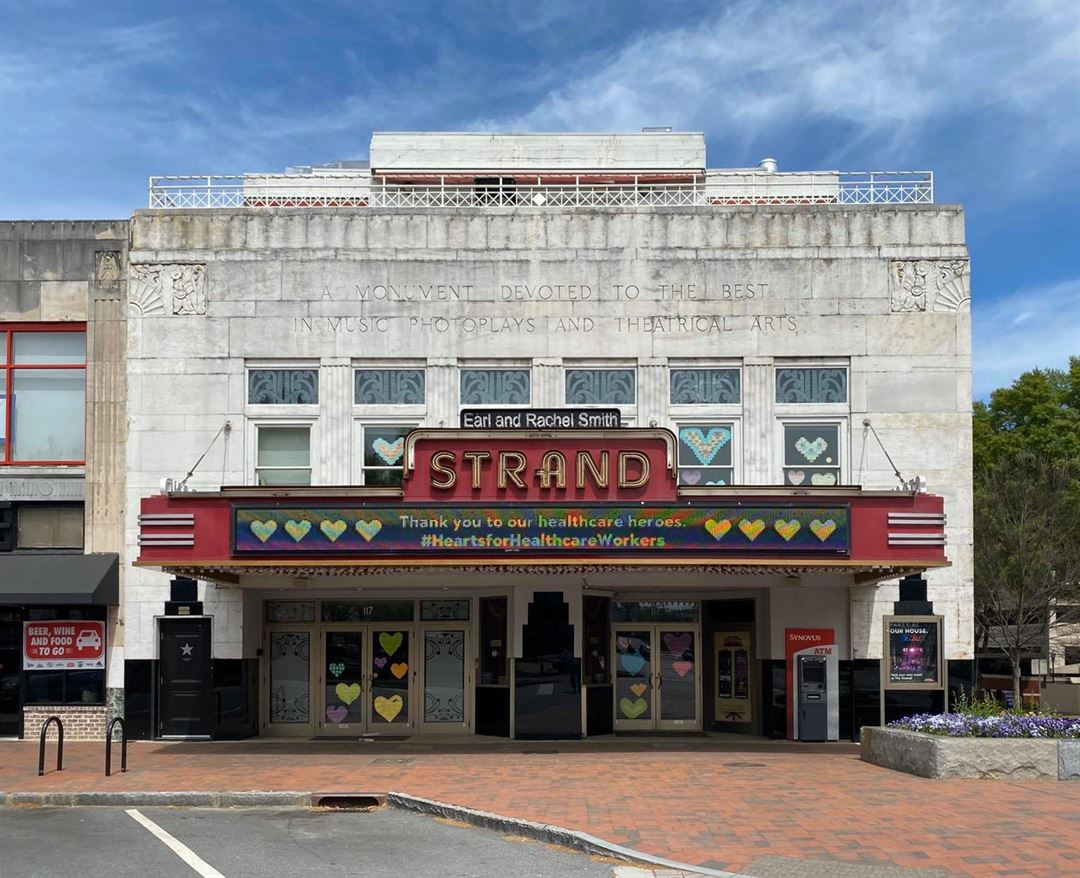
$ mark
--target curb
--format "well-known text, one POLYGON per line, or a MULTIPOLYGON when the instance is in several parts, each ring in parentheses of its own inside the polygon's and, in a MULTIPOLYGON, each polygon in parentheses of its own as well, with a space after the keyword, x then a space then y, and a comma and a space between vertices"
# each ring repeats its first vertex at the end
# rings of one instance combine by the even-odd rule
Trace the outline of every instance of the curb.
MULTIPOLYGON (((364 793, 362 797, 382 799, 390 807, 456 820, 481 828, 524 836, 540 842, 555 844, 584 853, 607 856, 633 863, 715 878, 752 878, 752 876, 674 861, 615 844, 589 834, 554 825, 514 818, 396 792, 384 794, 364 793)), ((85 806, 142 807, 197 807, 206 808, 271 807, 314 808, 325 798, 356 797, 351 793, 320 793, 293 791, 275 792, 258 791, 236 792, 189 791, 180 792, 149 791, 145 792, 0 792, 0 807, 62 807, 85 806)))

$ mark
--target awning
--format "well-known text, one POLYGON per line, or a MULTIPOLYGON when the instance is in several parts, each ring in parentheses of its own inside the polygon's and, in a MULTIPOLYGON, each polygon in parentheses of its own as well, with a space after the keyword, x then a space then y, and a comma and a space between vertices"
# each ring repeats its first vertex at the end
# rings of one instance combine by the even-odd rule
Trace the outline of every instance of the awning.
POLYGON ((119 600, 119 559, 116 553, 70 555, 49 553, 40 555, 14 554, 0 557, 0 603, 27 605, 50 605, 65 604, 88 605, 117 605, 119 600))

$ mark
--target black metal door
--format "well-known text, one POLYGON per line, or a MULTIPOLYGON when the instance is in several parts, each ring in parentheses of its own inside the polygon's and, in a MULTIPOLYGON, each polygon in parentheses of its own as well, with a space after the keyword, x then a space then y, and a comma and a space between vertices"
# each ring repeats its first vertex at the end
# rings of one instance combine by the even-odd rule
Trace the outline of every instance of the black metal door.
POLYGON ((212 684, 211 679, 211 628, 209 619, 168 619, 160 621, 159 684, 159 736, 211 737, 212 684))

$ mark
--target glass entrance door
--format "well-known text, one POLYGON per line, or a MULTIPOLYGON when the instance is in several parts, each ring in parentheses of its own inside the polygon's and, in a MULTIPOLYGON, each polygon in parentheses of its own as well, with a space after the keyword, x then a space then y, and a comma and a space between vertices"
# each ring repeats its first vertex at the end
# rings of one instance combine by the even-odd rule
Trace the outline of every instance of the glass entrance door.
POLYGON ((421 632, 423 657, 422 669, 423 707, 420 728, 425 733, 466 732, 470 730, 468 696, 473 686, 472 674, 466 659, 469 652, 466 626, 439 625, 424 626, 421 632))
POLYGON ((312 676, 311 647, 313 638, 310 630, 277 629, 268 631, 266 636, 267 680, 269 695, 267 710, 266 731, 271 734, 311 735, 314 725, 311 708, 312 676))
POLYGON ((331 735, 388 734, 409 734, 413 731, 411 693, 416 677, 411 658, 411 627, 370 625, 323 631, 321 690, 322 702, 319 721, 320 732, 331 735))
POLYGON ((616 626, 613 632, 613 663, 616 679, 615 704, 615 731, 650 730, 692 730, 700 728, 700 684, 697 663, 698 630, 688 625, 638 625, 616 626))

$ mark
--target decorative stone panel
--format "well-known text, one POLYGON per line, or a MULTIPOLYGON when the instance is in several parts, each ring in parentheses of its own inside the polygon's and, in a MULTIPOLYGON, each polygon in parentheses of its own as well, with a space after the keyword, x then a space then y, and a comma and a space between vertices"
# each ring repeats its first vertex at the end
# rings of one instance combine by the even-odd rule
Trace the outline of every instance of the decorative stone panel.
MULTIPOLYGON (((65 741, 104 741, 108 718, 108 707, 104 704, 98 705, 28 705, 23 708, 24 729, 23 737, 27 739, 38 738, 42 725, 49 716, 58 715, 63 723, 65 741)), ((48 740, 54 743, 56 734, 55 724, 49 729, 48 740)), ((50 759, 54 759, 51 742, 47 760, 47 766, 50 759)))
POLYGON ((205 279, 205 264, 144 264, 131 266, 131 286, 129 302, 141 317, 169 313, 176 315, 201 315, 206 313, 208 303, 205 279))
POLYGON ((890 264, 890 306, 892 312, 954 312, 970 306, 970 284, 969 259, 923 260, 893 260, 890 264))
POLYGON ((95 278, 98 288, 105 290, 114 290, 119 288, 121 277, 122 252, 117 250, 95 251, 95 278))

